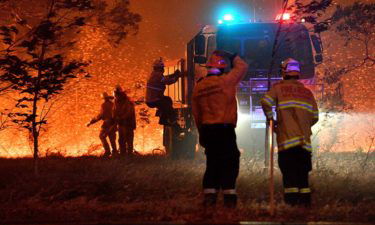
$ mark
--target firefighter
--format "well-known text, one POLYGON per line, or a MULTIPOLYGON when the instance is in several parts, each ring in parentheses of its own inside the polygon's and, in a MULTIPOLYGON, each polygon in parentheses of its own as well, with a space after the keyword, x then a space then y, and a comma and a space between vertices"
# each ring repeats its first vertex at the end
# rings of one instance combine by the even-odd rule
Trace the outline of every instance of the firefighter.
POLYGON ((116 142, 116 133, 115 124, 113 118, 113 110, 114 104, 112 100, 113 100, 113 96, 108 96, 107 92, 103 92, 102 96, 104 100, 103 104, 102 102, 100 113, 90 121, 87 125, 87 127, 88 127, 97 122, 101 120, 103 120, 103 124, 102 124, 100 132, 99 137, 105 150, 104 157, 109 157, 111 154, 110 147, 107 141, 107 137, 109 138, 112 149, 112 156, 116 156, 118 152, 117 153, 116 142))
POLYGON ((203 202, 205 206, 214 206, 220 189, 222 190, 224 201, 224 206, 231 208, 236 207, 237 201, 237 196, 235 188, 236 181, 239 171, 239 163, 240 153, 237 147, 235 129, 237 121, 237 112, 236 87, 243 78, 247 71, 248 65, 238 55, 216 50, 210 57, 207 64, 207 75, 199 80, 198 80, 193 92, 192 106, 194 119, 199 133, 199 143, 205 148, 206 160, 206 170, 203 177, 203 186, 204 200, 203 202), (228 72, 224 72, 230 62, 232 69, 228 72))
POLYGON ((277 125, 276 130, 278 146, 278 163, 283 176, 284 196, 285 203, 292 205, 300 205, 308 207, 311 205, 311 192, 308 179, 309 173, 312 169, 311 156, 312 149, 310 137, 312 133, 311 128, 318 120, 318 107, 312 92, 308 89, 298 80, 300 76, 300 66, 299 62, 290 58, 282 62, 281 67, 281 72, 283 80, 273 85, 271 89, 264 96, 261 100, 262 107, 268 121, 273 120, 273 114, 272 107, 276 105, 277 121, 277 125))
POLYGON ((177 116, 173 108, 173 102, 171 98, 167 96, 164 96, 164 92, 166 88, 166 86, 174 83, 177 81, 181 74, 180 70, 176 70, 172 75, 166 76, 163 75, 164 71, 164 64, 162 58, 156 60, 153 64, 153 70, 149 77, 147 81, 146 98, 146 103, 148 107, 153 108, 157 108, 157 115, 160 116, 159 124, 164 125, 170 125, 176 123, 177 116))
POLYGON ((114 118, 116 123, 119 134, 119 139, 118 139, 120 151, 120 155, 123 157, 127 155, 130 156, 134 154, 134 145, 133 147, 134 139, 134 131, 136 128, 136 121, 135 108, 134 104, 120 86, 117 86, 114 92, 115 98, 114 114, 114 118))

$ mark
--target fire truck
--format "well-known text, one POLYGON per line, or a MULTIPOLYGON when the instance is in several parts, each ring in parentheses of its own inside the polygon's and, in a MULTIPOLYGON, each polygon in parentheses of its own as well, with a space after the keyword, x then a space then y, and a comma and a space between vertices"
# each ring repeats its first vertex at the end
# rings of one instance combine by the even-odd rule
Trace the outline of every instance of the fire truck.
POLYGON ((311 33, 302 22, 298 23, 289 21, 290 14, 278 15, 278 20, 270 22, 249 22, 233 23, 231 15, 225 15, 218 25, 206 25, 187 43, 186 59, 181 59, 177 65, 166 70, 167 75, 178 69, 182 70, 184 75, 175 85, 169 87, 165 94, 170 96, 174 101, 175 108, 179 116, 179 123, 182 129, 180 133, 164 130, 164 144, 173 157, 194 157, 197 144, 197 133, 194 127, 191 106, 193 88, 198 79, 206 75, 205 63, 212 52, 217 49, 236 53, 249 64, 248 72, 238 86, 237 94, 239 118, 236 130, 237 134, 239 147, 247 151, 257 151, 264 148, 265 126, 265 117, 261 109, 260 99, 268 89, 268 85, 281 80, 280 65, 281 61, 292 57, 301 63, 301 81, 316 93, 322 93, 322 85, 317 84, 315 80, 315 66, 323 61, 321 40, 318 34, 311 33), (277 43, 274 47, 275 39, 277 43))

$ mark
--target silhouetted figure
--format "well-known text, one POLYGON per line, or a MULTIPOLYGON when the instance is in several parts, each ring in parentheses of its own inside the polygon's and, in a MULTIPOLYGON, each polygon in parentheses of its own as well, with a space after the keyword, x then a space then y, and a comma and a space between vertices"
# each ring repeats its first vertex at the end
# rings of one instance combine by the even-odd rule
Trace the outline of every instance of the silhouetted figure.
POLYGON ((101 120, 103 120, 103 124, 102 124, 100 132, 99 137, 105 150, 104 157, 109 157, 112 153, 112 156, 116 156, 116 154, 118 154, 116 146, 116 129, 115 122, 113 118, 113 111, 114 105, 113 101, 112 101, 114 97, 107 94, 107 92, 103 92, 102 96, 104 100, 104 101, 101 106, 100 113, 90 121, 87 125, 87 127, 101 120), (107 140, 107 136, 109 138, 111 145, 112 149, 111 153, 110 147, 107 140))
POLYGON ((147 81, 146 98, 146 103, 148 107, 153 108, 157 108, 158 110, 157 115, 160 116, 159 124, 166 125, 171 125, 176 123, 177 116, 173 108, 173 102, 171 98, 167 96, 164 96, 164 92, 166 88, 166 86, 174 83, 177 81, 181 74, 180 70, 176 70, 173 75, 165 76, 163 75, 164 71, 164 64, 161 58, 154 62, 153 66, 153 70, 149 77, 147 81))
POLYGON ((134 145, 133 147, 134 139, 134 131, 136 128, 136 119, 134 103, 130 100, 126 93, 124 92, 120 86, 117 86, 114 92, 115 97, 114 118, 116 122, 119 135, 119 140, 120 156, 131 155, 134 153, 134 145))

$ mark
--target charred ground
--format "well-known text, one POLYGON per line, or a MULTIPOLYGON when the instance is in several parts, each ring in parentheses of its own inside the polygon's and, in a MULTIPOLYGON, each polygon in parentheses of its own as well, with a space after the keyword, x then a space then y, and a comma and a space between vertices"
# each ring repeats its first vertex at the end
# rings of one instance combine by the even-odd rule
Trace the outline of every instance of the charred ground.
POLYGON ((260 158, 243 156, 241 160, 241 170, 238 182, 238 192, 241 200, 238 209, 234 211, 228 211, 218 206, 217 210, 205 210, 201 206, 201 179, 205 165, 203 155, 194 160, 173 160, 158 156, 145 156, 122 160, 106 160, 92 157, 80 158, 65 158, 55 157, 40 159, 40 177, 34 177, 32 159, 0 159, 0 220, 5 223, 24 222, 30 223, 110 221, 169 221, 210 222, 259 221, 342 221, 375 222, 375 190, 375 154, 367 155, 363 153, 325 153, 316 158, 311 178, 314 194, 314 207, 309 213, 301 209, 289 208, 281 203, 281 177, 277 170, 276 181, 277 215, 271 218, 267 211, 268 188, 267 177, 262 174, 262 164, 260 158))

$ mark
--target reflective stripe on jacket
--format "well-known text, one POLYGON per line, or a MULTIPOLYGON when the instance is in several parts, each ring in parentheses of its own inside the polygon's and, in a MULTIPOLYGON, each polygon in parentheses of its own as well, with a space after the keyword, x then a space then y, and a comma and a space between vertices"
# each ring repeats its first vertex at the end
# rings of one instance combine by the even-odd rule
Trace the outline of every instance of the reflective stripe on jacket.
POLYGON ((219 76, 213 75, 209 75, 201 79, 196 85, 193 90, 192 107, 194 119, 198 128, 203 124, 232 124, 236 127, 237 119, 237 110, 236 91, 238 83, 242 80, 248 69, 248 65, 240 57, 236 56, 233 62, 234 66, 230 72, 219 76))
POLYGON ((280 151, 297 146, 301 146, 307 150, 312 152, 311 141, 310 137, 312 133, 310 128, 319 120, 319 113, 316 101, 311 91, 304 86, 303 84, 296 80, 284 80, 274 84, 269 92, 267 92, 261 100, 262 107, 265 114, 268 119, 273 118, 272 106, 276 106, 277 120, 277 127, 276 131, 277 135, 278 149, 280 151))

